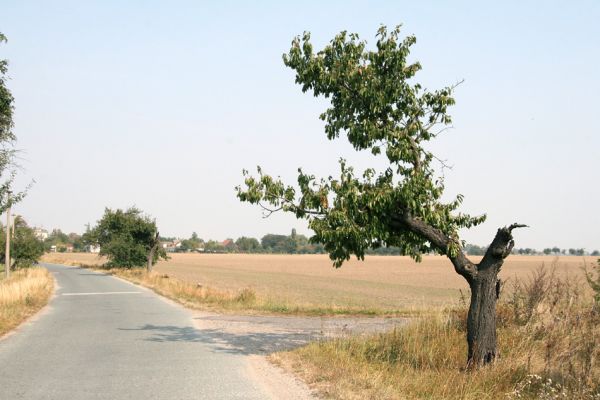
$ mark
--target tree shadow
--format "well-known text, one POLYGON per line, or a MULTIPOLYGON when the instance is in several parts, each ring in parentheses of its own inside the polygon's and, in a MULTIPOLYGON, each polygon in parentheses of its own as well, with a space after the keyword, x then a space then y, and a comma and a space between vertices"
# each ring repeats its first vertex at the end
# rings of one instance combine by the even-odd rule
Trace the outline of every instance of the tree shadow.
POLYGON ((234 354, 253 355, 265 355, 273 352, 293 349, 322 338, 318 333, 308 332, 254 332, 234 333, 216 329, 198 329, 188 326, 159 325, 147 324, 138 328, 118 328, 124 331, 149 331, 151 335, 142 340, 154 342, 174 342, 203 343, 209 345, 216 351, 234 354))

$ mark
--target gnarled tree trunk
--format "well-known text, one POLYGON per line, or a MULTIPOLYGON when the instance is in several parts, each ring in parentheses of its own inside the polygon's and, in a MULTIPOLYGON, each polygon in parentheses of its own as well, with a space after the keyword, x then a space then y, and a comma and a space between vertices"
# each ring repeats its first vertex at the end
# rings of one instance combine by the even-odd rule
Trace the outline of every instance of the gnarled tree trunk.
POLYGON ((525 225, 514 224, 510 226, 499 229, 495 237, 481 261, 476 267, 476 272, 468 280, 471 291, 471 301, 467 319, 468 367, 475 368, 492 362, 498 357, 496 327, 496 305, 500 294, 501 284, 498 275, 505 259, 510 253, 514 245, 512 230, 525 225))
POLYGON ((499 282, 494 268, 484 273, 479 273, 470 284, 471 292, 471 299, 467 322, 468 362, 468 367, 483 365, 491 362, 496 358, 497 354, 496 319, 496 305, 498 293, 499 282))
POLYGON ((392 224, 398 224, 429 240, 431 244, 449 257, 457 273, 465 278, 471 288, 471 299, 467 322, 467 334, 468 350, 467 365, 472 369, 493 362, 498 355, 496 329, 496 305, 500 290, 500 283, 498 276, 504 260, 510 253, 514 245, 512 230, 527 225, 515 224, 499 229, 483 258, 479 264, 472 263, 461 250, 456 250, 457 240, 449 237, 440 230, 417 218, 412 217, 408 212, 400 213, 392 220, 392 224), (454 251, 450 248, 454 246, 454 251))

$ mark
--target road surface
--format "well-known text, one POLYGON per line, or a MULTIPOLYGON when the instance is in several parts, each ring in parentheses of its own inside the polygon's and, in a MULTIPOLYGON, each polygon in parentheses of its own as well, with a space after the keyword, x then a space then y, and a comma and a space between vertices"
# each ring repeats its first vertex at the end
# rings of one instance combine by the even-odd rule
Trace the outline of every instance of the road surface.
POLYGON ((46 309, 31 321, 24 324, 13 334, 0 340, 0 398, 10 400, 25 399, 174 399, 261 399, 270 398, 263 387, 252 378, 243 354, 222 349, 203 337, 203 333, 194 327, 191 312, 162 299, 151 291, 90 270, 45 264, 57 279, 56 294, 46 309))

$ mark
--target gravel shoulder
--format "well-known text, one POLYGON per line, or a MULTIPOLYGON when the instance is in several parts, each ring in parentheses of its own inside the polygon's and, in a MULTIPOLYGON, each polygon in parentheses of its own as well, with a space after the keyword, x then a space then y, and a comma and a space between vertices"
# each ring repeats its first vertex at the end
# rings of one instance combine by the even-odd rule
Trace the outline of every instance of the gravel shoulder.
POLYGON ((256 382, 274 399, 294 399, 303 400, 316 398, 308 386, 292 374, 270 363, 267 359, 268 355, 275 352, 289 350, 307 344, 312 341, 352 335, 370 334, 389 330, 407 323, 407 319, 375 317, 371 318, 349 317, 310 317, 227 315, 208 312, 195 312, 193 318, 195 327, 202 332, 202 337, 209 341, 220 350, 246 356, 249 376, 256 382))

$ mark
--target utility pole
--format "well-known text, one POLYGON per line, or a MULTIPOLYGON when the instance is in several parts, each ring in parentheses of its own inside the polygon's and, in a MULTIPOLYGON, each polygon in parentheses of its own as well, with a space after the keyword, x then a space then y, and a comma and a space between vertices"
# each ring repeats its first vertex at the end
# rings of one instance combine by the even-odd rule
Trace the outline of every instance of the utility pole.
POLYGON ((7 214, 6 236, 6 240, 5 263, 5 275, 8 279, 10 275, 10 241, 11 235, 10 216, 11 212, 10 195, 10 190, 7 194, 7 205, 8 203, 7 214))

